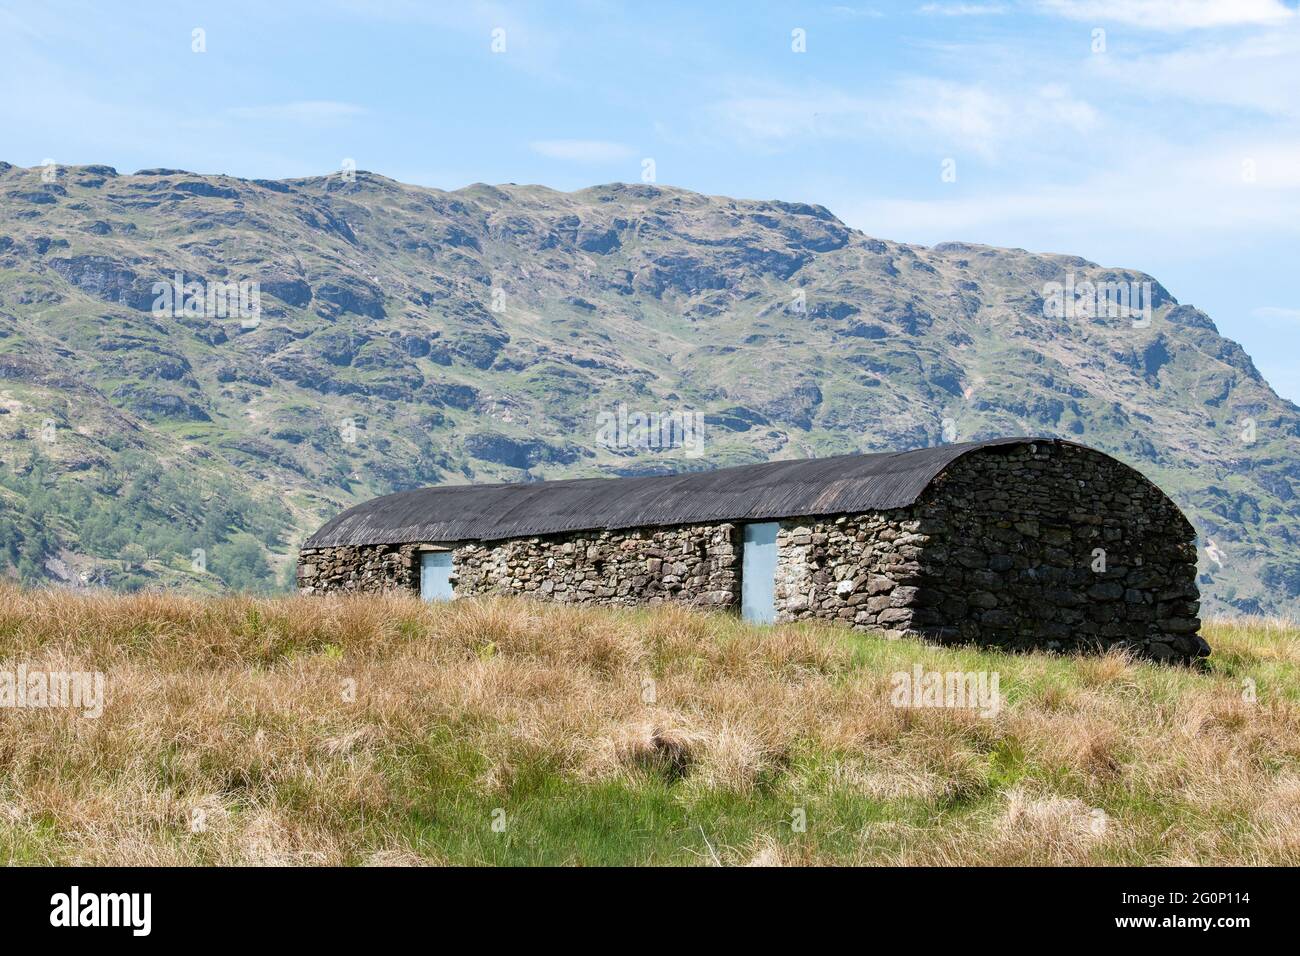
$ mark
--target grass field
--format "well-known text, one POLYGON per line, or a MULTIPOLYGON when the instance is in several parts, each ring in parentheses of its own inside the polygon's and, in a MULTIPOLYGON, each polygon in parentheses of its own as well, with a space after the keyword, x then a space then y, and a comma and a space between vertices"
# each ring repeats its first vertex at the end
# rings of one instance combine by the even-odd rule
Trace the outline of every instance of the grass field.
POLYGON ((586 610, 507 600, 426 605, 413 598, 192 599, 153 594, 122 597, 0 587, 0 671, 103 671, 108 702, 97 720, 68 708, 0 708, 0 862, 19 864, 1243 864, 1300 864, 1300 628, 1278 620, 1217 621, 1203 631, 1215 652, 1205 672, 1137 663, 1116 655, 1080 658, 949 649, 808 625, 755 629, 727 616, 676 609, 586 610), (994 717, 970 709, 894 707, 891 675, 919 663, 927 670, 996 672, 1004 704, 994 717))

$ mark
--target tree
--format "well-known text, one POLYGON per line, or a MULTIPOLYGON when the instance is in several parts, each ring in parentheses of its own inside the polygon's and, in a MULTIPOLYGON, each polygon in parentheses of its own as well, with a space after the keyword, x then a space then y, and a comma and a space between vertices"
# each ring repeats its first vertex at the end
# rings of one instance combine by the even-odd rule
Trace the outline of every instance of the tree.
POLYGON ((250 534, 241 532, 232 536, 228 542, 213 546, 209 559, 208 569, 233 590, 264 593, 274 590, 276 582, 261 544, 250 534))

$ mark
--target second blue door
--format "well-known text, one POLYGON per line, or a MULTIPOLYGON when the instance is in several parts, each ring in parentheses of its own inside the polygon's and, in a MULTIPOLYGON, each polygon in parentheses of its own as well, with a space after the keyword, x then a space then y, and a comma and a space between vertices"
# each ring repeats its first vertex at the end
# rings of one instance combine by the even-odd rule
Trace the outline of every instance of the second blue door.
POLYGON ((741 582, 742 592, 741 606, 743 620, 754 623, 769 624, 775 621, 774 592, 774 582, 777 552, 776 540, 779 523, 766 523, 749 524, 744 527, 741 582))

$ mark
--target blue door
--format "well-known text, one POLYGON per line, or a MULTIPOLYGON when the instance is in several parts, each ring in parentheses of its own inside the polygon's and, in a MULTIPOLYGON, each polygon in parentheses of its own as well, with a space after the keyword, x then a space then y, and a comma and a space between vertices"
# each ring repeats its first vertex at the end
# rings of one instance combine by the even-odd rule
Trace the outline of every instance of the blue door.
POLYGON ((763 624, 773 623, 775 619, 774 594, 774 584, 777 550, 776 540, 779 523, 766 523, 749 524, 744 527, 741 582, 742 590, 742 616, 745 621, 763 624))
POLYGON ((452 555, 450 551, 423 552, 421 556, 421 568, 420 591, 421 596, 425 601, 449 600, 453 597, 451 581, 452 555))

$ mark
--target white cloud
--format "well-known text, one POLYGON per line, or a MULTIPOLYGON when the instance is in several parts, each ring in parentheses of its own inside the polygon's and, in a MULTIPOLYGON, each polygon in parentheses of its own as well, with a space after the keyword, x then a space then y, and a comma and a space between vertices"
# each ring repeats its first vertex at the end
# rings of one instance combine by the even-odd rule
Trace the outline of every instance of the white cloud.
POLYGON ((843 205, 842 218, 872 235, 929 243, 952 238, 1015 245, 1037 242, 1039 249, 1065 251, 1113 243, 1108 237, 1103 244, 1087 238, 1093 234, 1120 235, 1146 247, 1203 249, 1208 235, 1222 243, 1229 234, 1255 239, 1267 233, 1283 237, 1300 235, 1300 221, 1293 213, 1300 200, 1300 142, 1215 144, 1189 157, 1183 144, 1148 141, 1138 155, 1115 153, 1112 165, 1075 181, 959 195, 953 198, 911 200, 873 199, 843 205), (1256 179, 1247 183, 1240 173, 1243 152, 1257 158, 1256 179))
POLYGON ((883 13, 873 8, 857 8, 844 5, 832 6, 829 12, 834 16, 843 19, 857 19, 866 18, 877 19, 885 17, 883 13))
POLYGON ((493 39, 492 30, 504 30, 505 53, 493 55, 492 62, 504 69, 519 70, 544 78, 555 79, 571 75, 572 67, 566 60, 572 50, 575 37, 584 30, 582 18, 567 25, 563 17, 547 16, 544 4, 531 9, 525 4, 487 0, 463 0, 457 3, 430 3, 425 0, 329 0, 329 6, 349 16, 365 21, 396 24, 414 29, 430 29, 455 32, 487 55, 493 39))
POLYGON ((625 160, 636 154, 630 146, 615 142, 599 140, 557 139, 530 142, 530 148, 535 152, 548 158, 585 163, 601 163, 625 160))
POLYGON ((1284 30, 1248 37, 1233 43, 1211 42, 1189 45, 1172 51, 1133 57, 1122 57, 1117 54, 1089 59, 1088 68, 1092 76, 1128 86, 1135 94, 1146 97, 1156 95, 1189 101, 1243 107, 1277 115, 1300 116, 1300 30, 1284 30))
POLYGON ((1008 13, 1010 8, 1002 4, 935 3, 926 3, 918 9, 920 13, 930 15, 953 16, 978 16, 1001 15, 1008 13))
POLYGON ((986 154, 991 152, 995 143, 1004 138, 1014 120, 1017 109, 1008 97, 979 87, 943 81, 915 80, 905 84, 911 94, 898 106, 901 116, 956 144, 969 145, 986 154))
POLYGON ((1283 322, 1300 324, 1300 308, 1270 307, 1261 307, 1254 310, 1252 314, 1259 318, 1266 320, 1274 320, 1283 322))
POLYGON ((227 114, 236 119, 317 125, 329 125, 366 112, 361 106, 337 101, 315 100, 246 107, 235 107, 227 110, 227 114))
POLYGON ((1028 146, 1052 136, 1089 133, 1099 121, 1095 109, 1058 83, 1010 92, 943 80, 908 78, 874 95, 855 95, 834 88, 778 89, 727 98, 711 107, 711 121, 743 142, 775 147, 810 140, 867 140, 911 138, 924 147, 955 152, 968 150, 989 158, 1011 144, 1028 146))
POLYGON ((1297 12, 1277 0, 1039 0, 1039 9, 1073 19, 1092 22, 1112 21, 1152 30, 1170 31, 1248 25, 1273 25, 1295 18, 1297 12))

